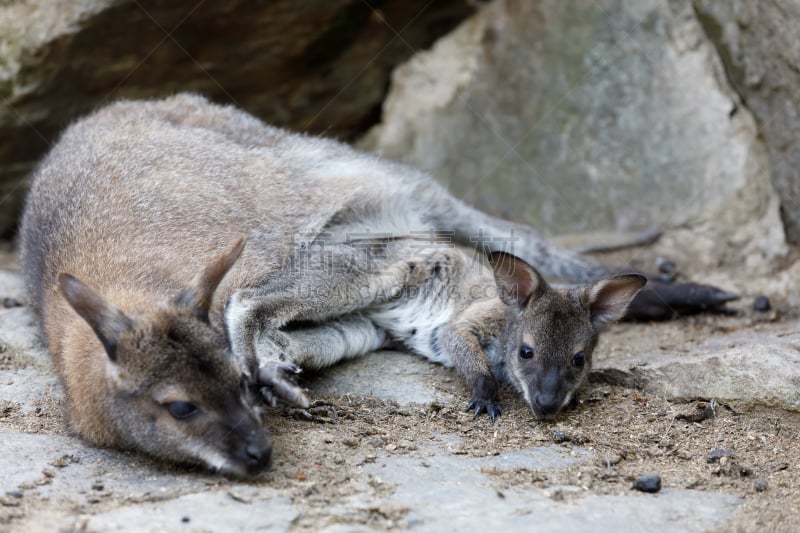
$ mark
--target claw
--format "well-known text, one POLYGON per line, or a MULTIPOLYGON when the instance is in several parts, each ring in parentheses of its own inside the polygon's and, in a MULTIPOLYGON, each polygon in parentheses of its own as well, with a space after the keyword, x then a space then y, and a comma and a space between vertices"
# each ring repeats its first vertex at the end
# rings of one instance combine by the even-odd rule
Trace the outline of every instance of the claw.
POLYGON ((502 413, 502 410, 500 406, 496 401, 477 398, 473 397, 468 404, 466 410, 467 412, 474 409, 473 420, 477 418, 481 413, 486 412, 493 424, 502 413))
POLYGON ((298 366, 292 363, 277 361, 270 361, 258 370, 258 383, 260 392, 265 402, 274 407, 279 400, 305 409, 309 407, 310 403, 303 389, 297 385, 297 377, 301 370, 298 366))

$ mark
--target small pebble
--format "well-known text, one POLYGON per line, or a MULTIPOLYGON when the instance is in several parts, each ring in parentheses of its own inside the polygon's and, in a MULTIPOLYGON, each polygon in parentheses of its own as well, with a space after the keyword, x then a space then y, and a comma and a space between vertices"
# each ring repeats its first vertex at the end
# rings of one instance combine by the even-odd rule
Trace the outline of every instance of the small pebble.
POLYGON ((725 449, 719 448, 721 449, 713 449, 707 453, 707 460, 709 463, 718 462, 723 458, 729 457, 734 454, 732 449, 725 449))
POLYGON ((553 436, 553 440, 557 443, 561 443, 566 442, 570 440, 568 435, 565 432, 556 430, 558 431, 554 431, 553 436))
POLYGON ((646 476, 641 476, 635 479, 633 484, 633 488, 637 490, 650 493, 654 493, 660 491, 661 487, 661 479, 659 476, 651 475, 646 476))
POLYGON ((767 481, 763 479, 759 478, 759 479, 754 480, 754 489, 758 492, 764 492, 768 487, 767 481))
POLYGON ((676 270, 676 265, 673 261, 667 260, 663 260, 658 262, 658 269, 660 273, 665 274, 674 274, 676 270))
POLYGON ((771 310, 771 304, 769 299, 765 296, 759 296, 754 300, 753 305, 753 310, 760 312, 766 312, 771 310))
POLYGON ((17 300, 14 298, 9 297, 5 297, 2 299, 2 303, 4 308, 8 308, 21 307, 22 304, 17 300))
POLYGON ((182 523, 189 523, 190 521, 190 517, 186 516, 183 516, 181 520, 182 523))
POLYGON ((19 499, 23 497, 23 493, 21 491, 17 490, 13 490, 6 493, 8 496, 19 499))

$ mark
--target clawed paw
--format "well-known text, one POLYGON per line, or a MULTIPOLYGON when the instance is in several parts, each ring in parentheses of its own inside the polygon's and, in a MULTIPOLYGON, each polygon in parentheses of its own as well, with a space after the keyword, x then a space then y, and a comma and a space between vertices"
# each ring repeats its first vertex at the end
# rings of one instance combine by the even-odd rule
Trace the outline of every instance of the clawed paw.
POLYGON ((261 395, 265 402, 272 406, 276 405, 279 400, 304 409, 309 407, 310 403, 304 391, 297 383, 297 378, 301 371, 299 367, 292 363, 280 361, 271 361, 259 368, 258 373, 258 384, 261 395))
POLYGON ((490 418, 493 423, 502 413, 502 409, 497 401, 473 396, 467 406, 466 411, 474 410, 473 420, 481 414, 485 412, 490 418))

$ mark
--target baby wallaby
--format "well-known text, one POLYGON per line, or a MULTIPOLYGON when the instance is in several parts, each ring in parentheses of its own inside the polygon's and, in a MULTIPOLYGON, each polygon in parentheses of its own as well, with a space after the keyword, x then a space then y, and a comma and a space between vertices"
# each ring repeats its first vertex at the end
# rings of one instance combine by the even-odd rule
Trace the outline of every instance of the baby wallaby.
MULTIPOLYGON (((255 473, 268 465, 271 447, 250 392, 257 385, 268 400, 281 399, 304 406, 309 402, 295 380, 297 366, 320 367, 397 342, 430 359, 455 366, 475 390, 470 407, 497 416, 496 379, 505 376, 517 386, 538 418, 555 416, 587 374, 598 330, 620 316, 645 280, 637 275, 615 277, 610 268, 555 248, 531 228, 494 218, 461 203, 425 173, 357 151, 334 141, 294 134, 266 125, 240 110, 211 103, 199 96, 182 94, 159 101, 122 101, 109 106, 70 126, 36 171, 21 226, 22 267, 67 392, 71 425, 90 442, 136 449, 176 461, 193 461, 235 473, 255 473), (548 286, 535 268, 545 275, 589 285, 559 291, 548 286)), ((692 286, 688 300, 685 286, 650 284, 643 291, 648 313, 702 308, 726 295, 712 288, 692 286)))

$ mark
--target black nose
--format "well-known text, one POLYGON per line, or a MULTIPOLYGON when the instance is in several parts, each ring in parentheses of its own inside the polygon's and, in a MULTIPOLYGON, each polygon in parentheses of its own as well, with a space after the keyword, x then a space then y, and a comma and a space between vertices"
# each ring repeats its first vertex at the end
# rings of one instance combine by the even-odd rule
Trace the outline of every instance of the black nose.
POLYGON ((537 410, 542 415, 546 417, 551 417, 556 415, 559 409, 560 405, 555 395, 551 394, 541 394, 536 398, 535 402, 537 410))
POLYGON ((257 440, 252 440, 245 445, 245 454, 249 473, 253 475, 267 469, 271 464, 272 445, 267 441, 259 439, 257 440))

